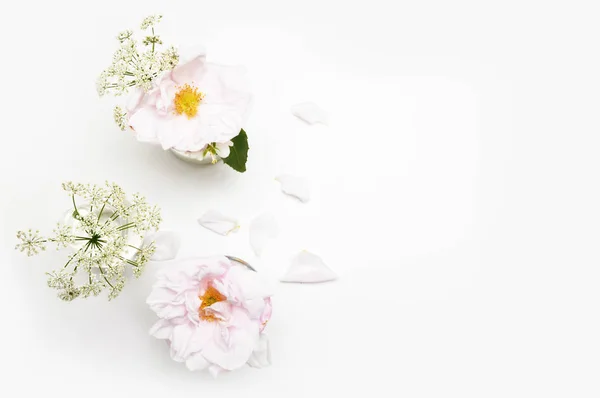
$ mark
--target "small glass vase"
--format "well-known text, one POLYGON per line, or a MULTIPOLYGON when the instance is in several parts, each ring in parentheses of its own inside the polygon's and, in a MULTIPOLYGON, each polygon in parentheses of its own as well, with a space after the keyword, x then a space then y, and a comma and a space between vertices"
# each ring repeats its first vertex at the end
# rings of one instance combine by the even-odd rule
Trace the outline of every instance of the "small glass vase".
MULTIPOLYGON (((138 251, 135 247, 141 247, 143 242, 144 237, 136 233, 131 229, 126 229, 121 232, 127 243, 121 255, 124 259, 133 260, 136 256, 138 251)), ((77 236, 87 234, 82 230, 80 221, 74 217, 74 209, 66 210, 63 220, 64 224, 70 226, 73 234, 77 236)), ((89 203, 82 203, 77 206, 77 212, 83 216, 88 215, 91 211, 96 214, 100 213, 90 207, 89 203)), ((99 220, 104 221, 110 220, 115 213, 115 210, 109 206, 106 205, 99 220)), ((74 253, 84 245, 84 241, 76 241, 70 245, 74 253)), ((129 221, 122 217, 117 217, 112 222, 120 226, 128 223, 129 221)))
POLYGON ((210 156, 203 156, 202 151, 195 152, 185 151, 180 151, 173 148, 169 150, 179 159, 192 164, 202 165, 206 166, 207 165, 212 165, 217 163, 221 158, 217 155, 215 155, 216 162, 212 160, 214 159, 210 156))

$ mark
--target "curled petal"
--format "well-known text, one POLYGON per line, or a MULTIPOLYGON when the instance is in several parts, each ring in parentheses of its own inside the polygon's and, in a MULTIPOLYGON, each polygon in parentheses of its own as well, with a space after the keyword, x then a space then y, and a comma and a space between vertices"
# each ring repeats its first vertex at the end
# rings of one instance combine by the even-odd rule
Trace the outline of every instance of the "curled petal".
POLYGON ((225 236, 233 232, 237 231, 240 227, 237 220, 233 218, 224 215, 217 211, 213 210, 209 210, 200 217, 198 221, 202 226, 218 234, 225 236))
POLYGON ((265 247, 269 241, 276 238, 279 233, 277 222, 272 214, 268 213, 264 213, 251 221, 249 229, 249 236, 250 244, 255 254, 260 257, 265 247))
POLYGON ((320 257, 307 251, 302 251, 293 258, 290 266, 285 274, 281 279, 282 282, 317 283, 329 281, 337 279, 337 275, 326 265, 320 257))
POLYGON ((281 185, 281 190, 286 194, 295 197, 301 201, 305 203, 309 201, 310 197, 310 190, 308 182, 303 178, 287 174, 283 174, 275 178, 281 185))
POLYGON ((146 246, 154 240, 156 249, 151 258, 152 261, 162 261, 171 260, 175 258, 179 250, 181 243, 179 235, 172 231, 161 231, 147 235, 144 240, 144 246, 146 246))
POLYGON ((326 112, 321 108, 317 105, 311 102, 306 102, 304 103, 300 103, 292 106, 291 109, 292 114, 297 117, 309 124, 313 124, 318 123, 327 124, 328 116, 326 112))

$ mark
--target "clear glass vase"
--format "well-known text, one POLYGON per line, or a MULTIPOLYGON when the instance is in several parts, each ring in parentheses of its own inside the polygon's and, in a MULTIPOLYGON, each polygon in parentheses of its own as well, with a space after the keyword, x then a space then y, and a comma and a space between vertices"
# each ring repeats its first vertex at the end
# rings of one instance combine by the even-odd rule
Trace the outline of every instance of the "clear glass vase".
POLYGON ((217 154, 215 157, 217 161, 213 163, 213 158, 210 156, 203 156, 202 151, 196 152, 185 151, 181 151, 174 149, 169 150, 179 159, 192 164, 203 165, 212 165, 217 163, 221 159, 217 154))

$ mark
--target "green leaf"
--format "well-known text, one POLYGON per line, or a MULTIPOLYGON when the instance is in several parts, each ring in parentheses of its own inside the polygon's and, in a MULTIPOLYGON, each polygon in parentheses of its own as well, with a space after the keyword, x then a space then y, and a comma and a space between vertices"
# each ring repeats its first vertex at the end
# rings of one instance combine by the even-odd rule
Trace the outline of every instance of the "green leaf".
POLYGON ((230 153, 228 157, 223 159, 224 163, 226 164, 235 170, 241 173, 246 172, 246 166, 248 151, 249 150, 248 139, 246 132, 242 128, 240 132, 241 133, 232 139, 233 145, 230 149, 230 153))

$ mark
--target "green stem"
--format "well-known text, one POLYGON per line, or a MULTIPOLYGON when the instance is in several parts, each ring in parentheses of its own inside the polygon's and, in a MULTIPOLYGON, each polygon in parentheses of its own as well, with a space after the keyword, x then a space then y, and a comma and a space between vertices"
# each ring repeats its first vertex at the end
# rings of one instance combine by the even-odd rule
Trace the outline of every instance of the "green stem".
POLYGON ((98 217, 98 221, 99 221, 102 215, 106 205, 108 201, 114 193, 114 192, 107 197, 99 213, 98 217))
POLYGON ((115 288, 114 287, 109 281, 106 277, 102 268, 99 264, 98 267, 104 279, 111 288, 115 288))
POLYGON ((79 212, 78 211, 74 197, 76 196, 74 195, 72 195, 72 200, 76 216, 80 216, 79 212))
POLYGON ((63 267, 63 269, 67 267, 71 262, 77 253, 75 253, 67 262, 63 267))
POLYGON ((121 256, 116 257, 120 259, 120 260, 125 262, 130 265, 137 267, 139 267, 139 265, 138 263, 133 261, 134 260, 127 259, 121 256))
POLYGON ((122 231, 130 228, 135 227, 136 224, 133 222, 129 222, 131 223, 125 224, 121 226, 116 229, 118 231, 122 231))
MULTIPOLYGON (((83 248, 80 248, 76 253, 71 256, 71 257, 63 267, 63 269, 67 267, 71 262, 83 248)), ((90 243, 86 244, 84 252, 88 250, 87 249, 89 244, 90 243)), ((74 269, 74 273, 77 269, 77 265, 74 269)))
MULTIPOLYGON (((156 52, 155 51, 155 44, 153 40, 152 47, 152 53, 156 52)), ((152 36, 155 37, 155 34, 154 27, 150 28, 152 29, 152 36)))
MULTIPOLYGON (((114 211, 116 212, 104 223, 104 227, 108 222, 113 221, 120 216, 120 213, 118 211, 114 211)), ((129 210, 130 208, 134 206, 135 205, 130 205, 130 206, 125 209, 125 210, 129 210)))

